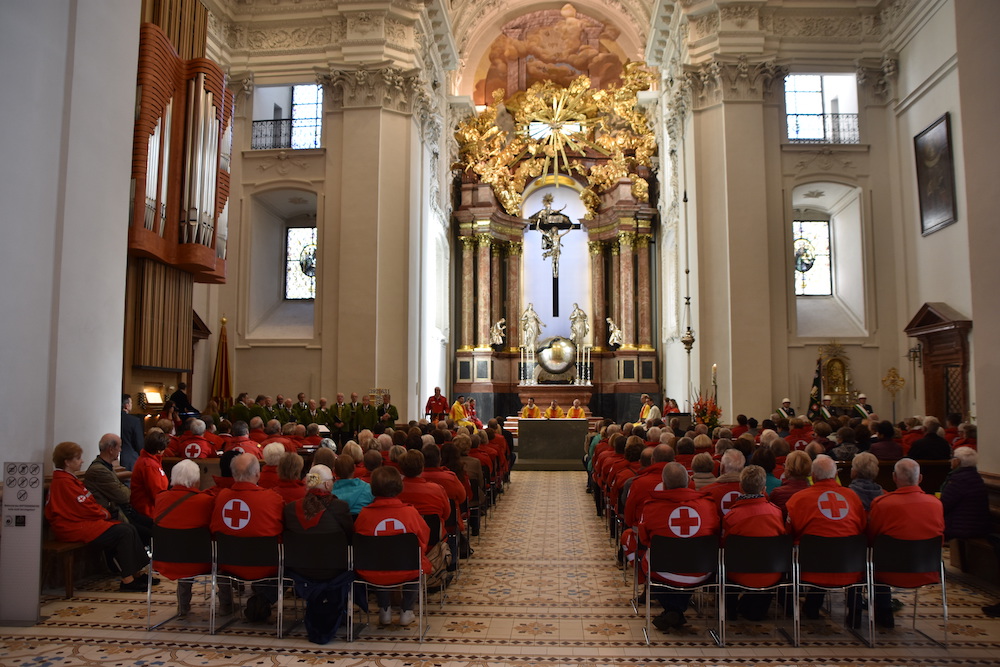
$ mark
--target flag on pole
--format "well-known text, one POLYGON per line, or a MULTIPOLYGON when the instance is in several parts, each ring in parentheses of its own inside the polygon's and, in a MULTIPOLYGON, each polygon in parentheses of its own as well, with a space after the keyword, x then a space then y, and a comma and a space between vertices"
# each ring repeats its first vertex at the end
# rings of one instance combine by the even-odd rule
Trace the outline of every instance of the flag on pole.
POLYGON ((233 402, 231 375, 228 348, 228 341, 226 325, 228 319, 224 317, 221 320, 221 327, 212 384, 212 399, 218 403, 220 412, 224 415, 233 402))
POLYGON ((809 403, 809 409, 807 415, 811 421, 819 418, 820 414, 822 391, 822 358, 817 358, 817 364, 813 382, 810 392, 809 403))

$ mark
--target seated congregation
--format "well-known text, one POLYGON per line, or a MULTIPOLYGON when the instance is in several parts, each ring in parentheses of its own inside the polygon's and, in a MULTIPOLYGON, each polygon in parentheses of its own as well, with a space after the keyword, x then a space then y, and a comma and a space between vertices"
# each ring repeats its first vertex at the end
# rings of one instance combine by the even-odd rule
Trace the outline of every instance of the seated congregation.
POLYGON ((62 442, 53 451, 54 472, 44 515, 54 539, 90 543, 108 554, 108 567, 120 575, 122 592, 150 592, 160 581, 155 574, 177 581, 177 617, 192 614, 192 581, 208 578, 218 594, 207 596, 212 632, 218 618, 241 616, 251 622, 268 621, 277 605, 280 637, 284 591, 293 589, 305 602, 305 625, 311 641, 328 643, 346 618, 352 634, 353 603, 367 611, 370 591, 374 592, 380 625, 406 627, 420 617, 425 593, 446 589, 463 559, 472 555, 469 537, 478 535, 487 509, 496 503, 508 479, 514 456, 501 429, 493 420, 486 431, 454 426, 449 421, 413 423, 407 430, 384 428, 378 436, 366 428, 339 448, 330 440, 315 448, 281 435, 281 425, 272 419, 261 442, 250 438, 248 424, 238 420, 228 434, 215 434, 223 444, 208 439, 204 419, 188 418, 177 435, 165 419, 145 434, 143 447, 132 469, 131 480, 114 467, 122 449, 121 437, 110 433, 101 438, 98 455, 83 475, 82 449, 77 443, 62 442), (413 569, 398 569, 377 554, 395 550, 382 541, 367 561, 359 538, 412 536, 421 556, 413 569), (336 545, 354 551, 354 557, 323 559, 311 551, 326 553, 336 545), (264 545, 273 551, 270 560, 247 562, 248 554, 264 545), (205 543, 186 552, 176 546, 182 540, 203 538, 205 543), (234 593, 250 582, 246 603, 234 604, 234 593), (234 537, 239 545, 235 557, 228 556, 234 537), (205 475, 209 466, 218 466, 219 475, 205 475))
MULTIPOLYGON (((777 414, 759 424, 741 415, 736 426, 710 429, 701 423, 684 432, 675 418, 666 424, 659 418, 621 425, 607 422, 587 443, 588 490, 615 541, 620 564, 634 567, 635 607, 647 604, 647 623, 666 633, 685 626, 693 592, 706 588, 717 592, 719 627, 710 631, 717 642, 724 642, 724 622, 742 618, 759 623, 769 616, 775 596, 794 623, 797 646, 800 611, 807 620, 821 619, 825 589, 845 589, 846 625, 853 630, 862 627, 864 607, 868 609, 869 644, 874 642, 874 627, 893 628, 896 622, 889 588, 944 584, 941 550, 944 541, 986 538, 992 530, 986 485, 976 469, 975 427, 950 418, 955 431, 945 431, 935 417, 908 420, 896 426, 873 415, 864 420, 849 415, 811 422, 803 416, 788 419, 777 414), (907 545, 930 544, 933 552, 918 571, 896 571, 876 557, 873 579, 869 579, 870 548, 890 537, 907 545), (836 539, 847 548, 839 563, 824 563, 824 571, 797 571, 799 560, 811 558, 817 542, 836 539), (744 547, 726 548, 736 538, 789 540, 763 569, 744 547), (650 620, 649 600, 659 601, 663 611, 650 620), (650 568, 651 552, 660 568, 674 564, 674 570, 650 568)), ((986 615, 997 615, 995 606, 983 608, 986 615)))

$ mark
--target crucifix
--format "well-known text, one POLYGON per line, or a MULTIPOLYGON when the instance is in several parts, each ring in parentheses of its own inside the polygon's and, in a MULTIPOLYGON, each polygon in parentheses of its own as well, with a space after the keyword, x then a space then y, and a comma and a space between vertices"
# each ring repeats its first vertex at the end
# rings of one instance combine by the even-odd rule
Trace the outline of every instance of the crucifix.
POLYGON ((553 317, 559 317, 558 306, 559 260, 562 250, 562 238, 572 230, 581 228, 580 223, 573 223, 569 217, 562 213, 565 207, 557 211, 552 210, 553 196, 547 193, 543 198, 544 208, 531 216, 529 228, 542 232, 542 259, 552 259, 552 291, 553 317))

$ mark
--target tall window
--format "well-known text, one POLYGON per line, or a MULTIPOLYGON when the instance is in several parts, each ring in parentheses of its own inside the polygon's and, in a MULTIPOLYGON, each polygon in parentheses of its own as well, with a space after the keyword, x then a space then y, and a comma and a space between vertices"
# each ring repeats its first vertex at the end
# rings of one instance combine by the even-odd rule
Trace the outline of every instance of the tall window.
POLYGON ((315 227, 290 227, 286 229, 285 294, 285 300, 310 300, 315 298, 316 286, 316 270, 317 266, 316 245, 317 231, 315 227))
POLYGON ((785 97, 787 120, 788 139, 793 142, 816 143, 859 143, 857 91, 855 74, 824 75, 812 74, 796 74, 787 76, 785 80, 785 97))
POLYGON ((793 225, 793 242, 795 269, 795 296, 829 296, 833 295, 832 286, 830 224, 827 220, 794 220, 793 225))
POLYGON ((293 87, 292 106, 292 149, 298 149, 319 147, 320 143, 323 99, 323 88, 318 85, 297 85, 293 87))

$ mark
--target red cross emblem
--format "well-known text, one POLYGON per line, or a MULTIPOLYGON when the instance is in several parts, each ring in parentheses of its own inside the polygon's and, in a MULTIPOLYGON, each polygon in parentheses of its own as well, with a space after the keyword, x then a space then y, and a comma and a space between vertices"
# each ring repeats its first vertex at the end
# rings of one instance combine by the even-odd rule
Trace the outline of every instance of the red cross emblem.
POLYGON ((375 536, 402 534, 407 532, 403 523, 397 519, 393 518, 387 518, 378 523, 374 531, 375 536))
POLYGON ((232 448, 233 450, 238 452, 242 454, 242 453, 246 453, 242 447, 240 446, 236 446, 232 448))
POLYGON ((833 520, 840 520, 846 517, 849 511, 849 506, 845 498, 837 492, 831 491, 826 491, 819 496, 818 505, 820 512, 827 518, 833 520))
POLYGON ((701 520, 700 516, 697 512, 686 506, 682 506, 674 509, 671 513, 668 520, 668 525, 671 531, 678 537, 685 538, 690 537, 696 533, 701 528, 701 520))
POLYGON ((198 458, 201 453, 201 447, 196 443, 190 443, 185 449, 185 455, 189 458, 198 458))
POLYGON ((226 526, 234 530, 241 530, 249 524, 251 516, 250 508, 245 502, 237 498, 228 501, 225 505, 222 512, 223 520, 226 526))
POLYGON ((727 493, 723 496, 720 502, 720 507, 723 514, 727 514, 731 509, 732 504, 739 498, 739 491, 734 490, 727 493))

